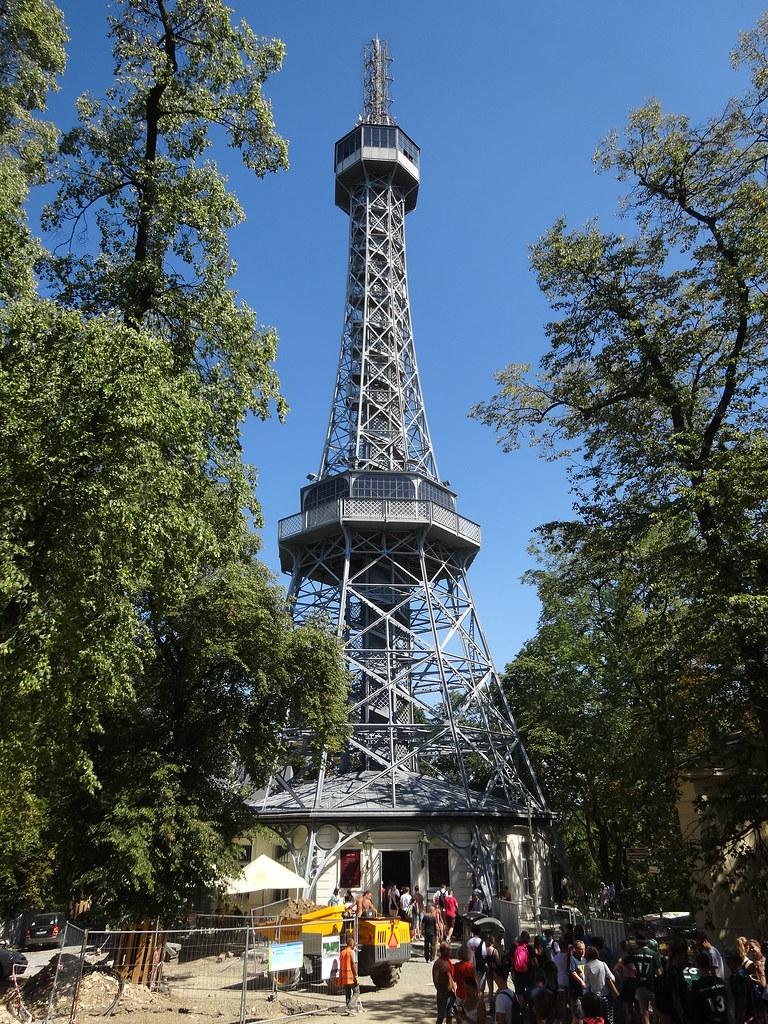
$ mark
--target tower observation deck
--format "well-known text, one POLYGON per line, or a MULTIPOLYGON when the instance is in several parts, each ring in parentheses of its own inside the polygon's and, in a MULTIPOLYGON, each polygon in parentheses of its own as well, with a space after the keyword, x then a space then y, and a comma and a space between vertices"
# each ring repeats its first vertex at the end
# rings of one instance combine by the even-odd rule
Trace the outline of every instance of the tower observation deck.
POLYGON ((349 709, 351 736, 344 750, 313 763, 302 731, 285 733, 290 767, 276 769, 270 785, 257 802, 260 819, 284 836, 297 855, 297 827, 306 838, 299 859, 310 887, 344 843, 375 827, 423 829, 424 822, 461 823, 467 838, 465 858, 490 891, 497 843, 505 828, 549 817, 491 659, 469 588, 466 574, 481 545, 480 526, 457 513, 456 493, 439 477, 422 397, 411 323, 406 267, 405 216, 415 210, 420 182, 420 150, 390 115, 389 60, 386 43, 374 39, 365 50, 363 114, 354 129, 335 143, 335 202, 350 218, 344 324, 330 415, 319 470, 301 490, 300 510, 279 523, 279 553, 297 618, 324 615, 344 640, 351 678, 349 709), (332 852, 317 839, 329 824, 341 832, 332 852))

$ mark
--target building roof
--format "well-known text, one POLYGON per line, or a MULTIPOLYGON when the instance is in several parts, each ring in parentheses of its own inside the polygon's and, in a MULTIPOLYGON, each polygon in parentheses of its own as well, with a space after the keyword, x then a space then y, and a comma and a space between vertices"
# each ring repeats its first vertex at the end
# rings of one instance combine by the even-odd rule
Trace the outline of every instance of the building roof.
MULTIPOLYGON (((526 792, 520 787, 519 799, 513 803, 499 795, 472 791, 468 797, 456 783, 406 772, 397 772, 395 779, 388 773, 362 771, 325 777, 321 782, 303 782, 267 793, 263 790, 254 793, 249 803, 257 810, 261 821, 286 820, 297 817, 330 821, 363 819, 379 821, 416 818, 473 819, 487 815, 495 820, 519 821, 528 819, 529 805, 526 792)), ((530 808, 532 818, 538 821, 549 817, 534 802, 530 808)))

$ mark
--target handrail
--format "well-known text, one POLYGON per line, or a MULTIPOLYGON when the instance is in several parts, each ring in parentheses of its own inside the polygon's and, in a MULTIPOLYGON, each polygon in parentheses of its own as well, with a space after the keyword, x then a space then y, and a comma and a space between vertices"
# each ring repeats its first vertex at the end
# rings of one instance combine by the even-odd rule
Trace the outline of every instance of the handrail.
POLYGON ((438 527, 479 546, 481 542, 481 529, 479 525, 438 503, 424 499, 350 498, 338 498, 280 520, 278 526, 278 540, 283 541, 332 522, 405 523, 438 527))

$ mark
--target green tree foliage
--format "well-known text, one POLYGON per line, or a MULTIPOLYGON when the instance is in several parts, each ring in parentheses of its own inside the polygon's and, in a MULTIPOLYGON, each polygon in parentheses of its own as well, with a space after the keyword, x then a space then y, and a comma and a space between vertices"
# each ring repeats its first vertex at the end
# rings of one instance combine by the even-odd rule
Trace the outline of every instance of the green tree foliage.
MULTIPOLYGON (((88 95, 78 102, 82 125, 63 136, 55 166, 60 192, 46 214, 48 225, 70 235, 54 256, 28 243, 4 279, 0 326, 0 678, 0 900, 7 905, 88 892, 118 915, 171 914, 232 866, 228 847, 243 821, 243 768, 254 787, 262 784, 277 753, 277 724, 310 731, 317 747, 340 742, 347 684, 338 646, 317 623, 294 628, 276 585, 256 561, 254 471, 242 462, 240 430, 244 417, 286 411, 274 367, 276 337, 229 288, 235 268, 227 252, 227 232, 244 217, 209 152, 214 138, 234 148, 257 176, 286 166, 286 144, 278 137, 262 87, 282 59, 282 44, 258 39, 245 24, 234 28, 220 0, 132 0, 110 18, 117 76, 103 103, 88 95), (46 276, 47 298, 34 295, 33 257, 46 276)), ((0 218, 22 232, 25 191, 42 177, 52 128, 37 129, 30 115, 63 65, 61 15, 49 4, 0 2, 10 57, 0 70, 8 176, 21 187, 3 192, 0 218)))
POLYGON ((0 0, 0 254, 0 302, 33 288, 34 282, 31 266, 34 250, 23 208, 31 184, 41 183, 47 178, 49 156, 55 145, 57 133, 51 124, 40 119, 38 115, 45 107, 48 91, 57 87, 57 76, 63 72, 66 61, 64 47, 66 39, 61 13, 49 0, 0 0))
POLYGON ((92 893, 101 908, 130 921, 148 915, 169 919, 226 875, 238 872, 231 841, 252 823, 253 815, 246 802, 256 783, 265 780, 281 750, 282 729, 293 724, 312 731, 315 744, 339 745, 344 735, 346 685, 336 642, 321 623, 293 629, 286 605, 265 570, 244 551, 242 559, 198 578, 178 610, 151 608, 149 634, 156 654, 136 684, 136 698, 115 707, 103 721, 103 734, 93 734, 89 749, 101 787, 88 793, 81 786, 58 804, 59 859, 72 891, 92 893))
POLYGON ((626 896, 625 908, 647 911, 659 908, 653 891, 663 892, 665 905, 685 899, 687 880, 676 805, 674 735, 688 709, 674 683, 681 673, 676 636, 669 636, 669 617, 657 615, 645 599, 657 580, 647 580, 642 552, 612 550, 608 536, 602 548, 594 531, 572 524, 551 524, 541 529, 537 555, 542 567, 525 575, 528 583, 536 585, 543 608, 537 633, 505 669, 503 680, 535 772, 549 804, 557 813, 557 828, 585 892, 595 892, 600 881, 612 881, 626 896), (652 848, 658 874, 649 873, 647 864, 627 865, 623 854, 627 847, 652 848))
MULTIPOLYGON (((595 156, 600 170, 616 172, 630 187, 622 213, 634 226, 626 236, 603 231, 596 222, 574 231, 561 219, 532 247, 533 268, 558 318, 547 326, 550 345, 535 377, 524 367, 511 365, 497 374, 499 393, 473 413, 494 427, 507 450, 527 434, 550 455, 573 454, 571 480, 583 528, 620 554, 632 547, 641 554, 649 580, 652 566, 667 604, 655 605, 650 594, 640 607, 666 623, 688 677, 699 681, 689 694, 689 720, 709 744, 730 728, 755 736, 768 763, 768 650, 768 540, 765 529, 768 482, 766 454, 766 286, 768 242, 768 181, 766 177, 768 81, 768 18, 752 32, 743 35, 732 62, 749 70, 752 84, 719 115, 698 126, 652 102, 632 114, 623 138, 611 135, 595 156)), ((764 885, 768 861, 745 837, 758 837, 768 817, 764 781, 750 792, 748 821, 736 821, 728 808, 717 809, 701 851, 711 872, 727 868, 729 884, 753 886, 756 868, 764 885)), ((677 735, 676 756, 688 750, 691 738, 677 735)))

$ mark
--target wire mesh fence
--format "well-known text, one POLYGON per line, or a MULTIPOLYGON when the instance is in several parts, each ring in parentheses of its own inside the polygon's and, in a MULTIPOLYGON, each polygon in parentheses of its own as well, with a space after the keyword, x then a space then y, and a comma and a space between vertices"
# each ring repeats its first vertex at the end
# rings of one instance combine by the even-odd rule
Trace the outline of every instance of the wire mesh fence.
MULTIPOLYGON (((34 1019, 64 1024, 81 1024, 92 1017, 111 1015, 115 1010, 189 1012, 212 1009, 224 1021, 243 1022, 344 1007, 344 993, 336 984, 340 952, 348 933, 358 939, 357 921, 340 911, 337 916, 324 913, 320 922, 281 917, 219 918, 196 922, 196 928, 94 932, 67 924, 58 955, 23 986, 25 1005, 34 1019)), ((404 958, 410 955, 410 949, 401 951, 404 958)))

